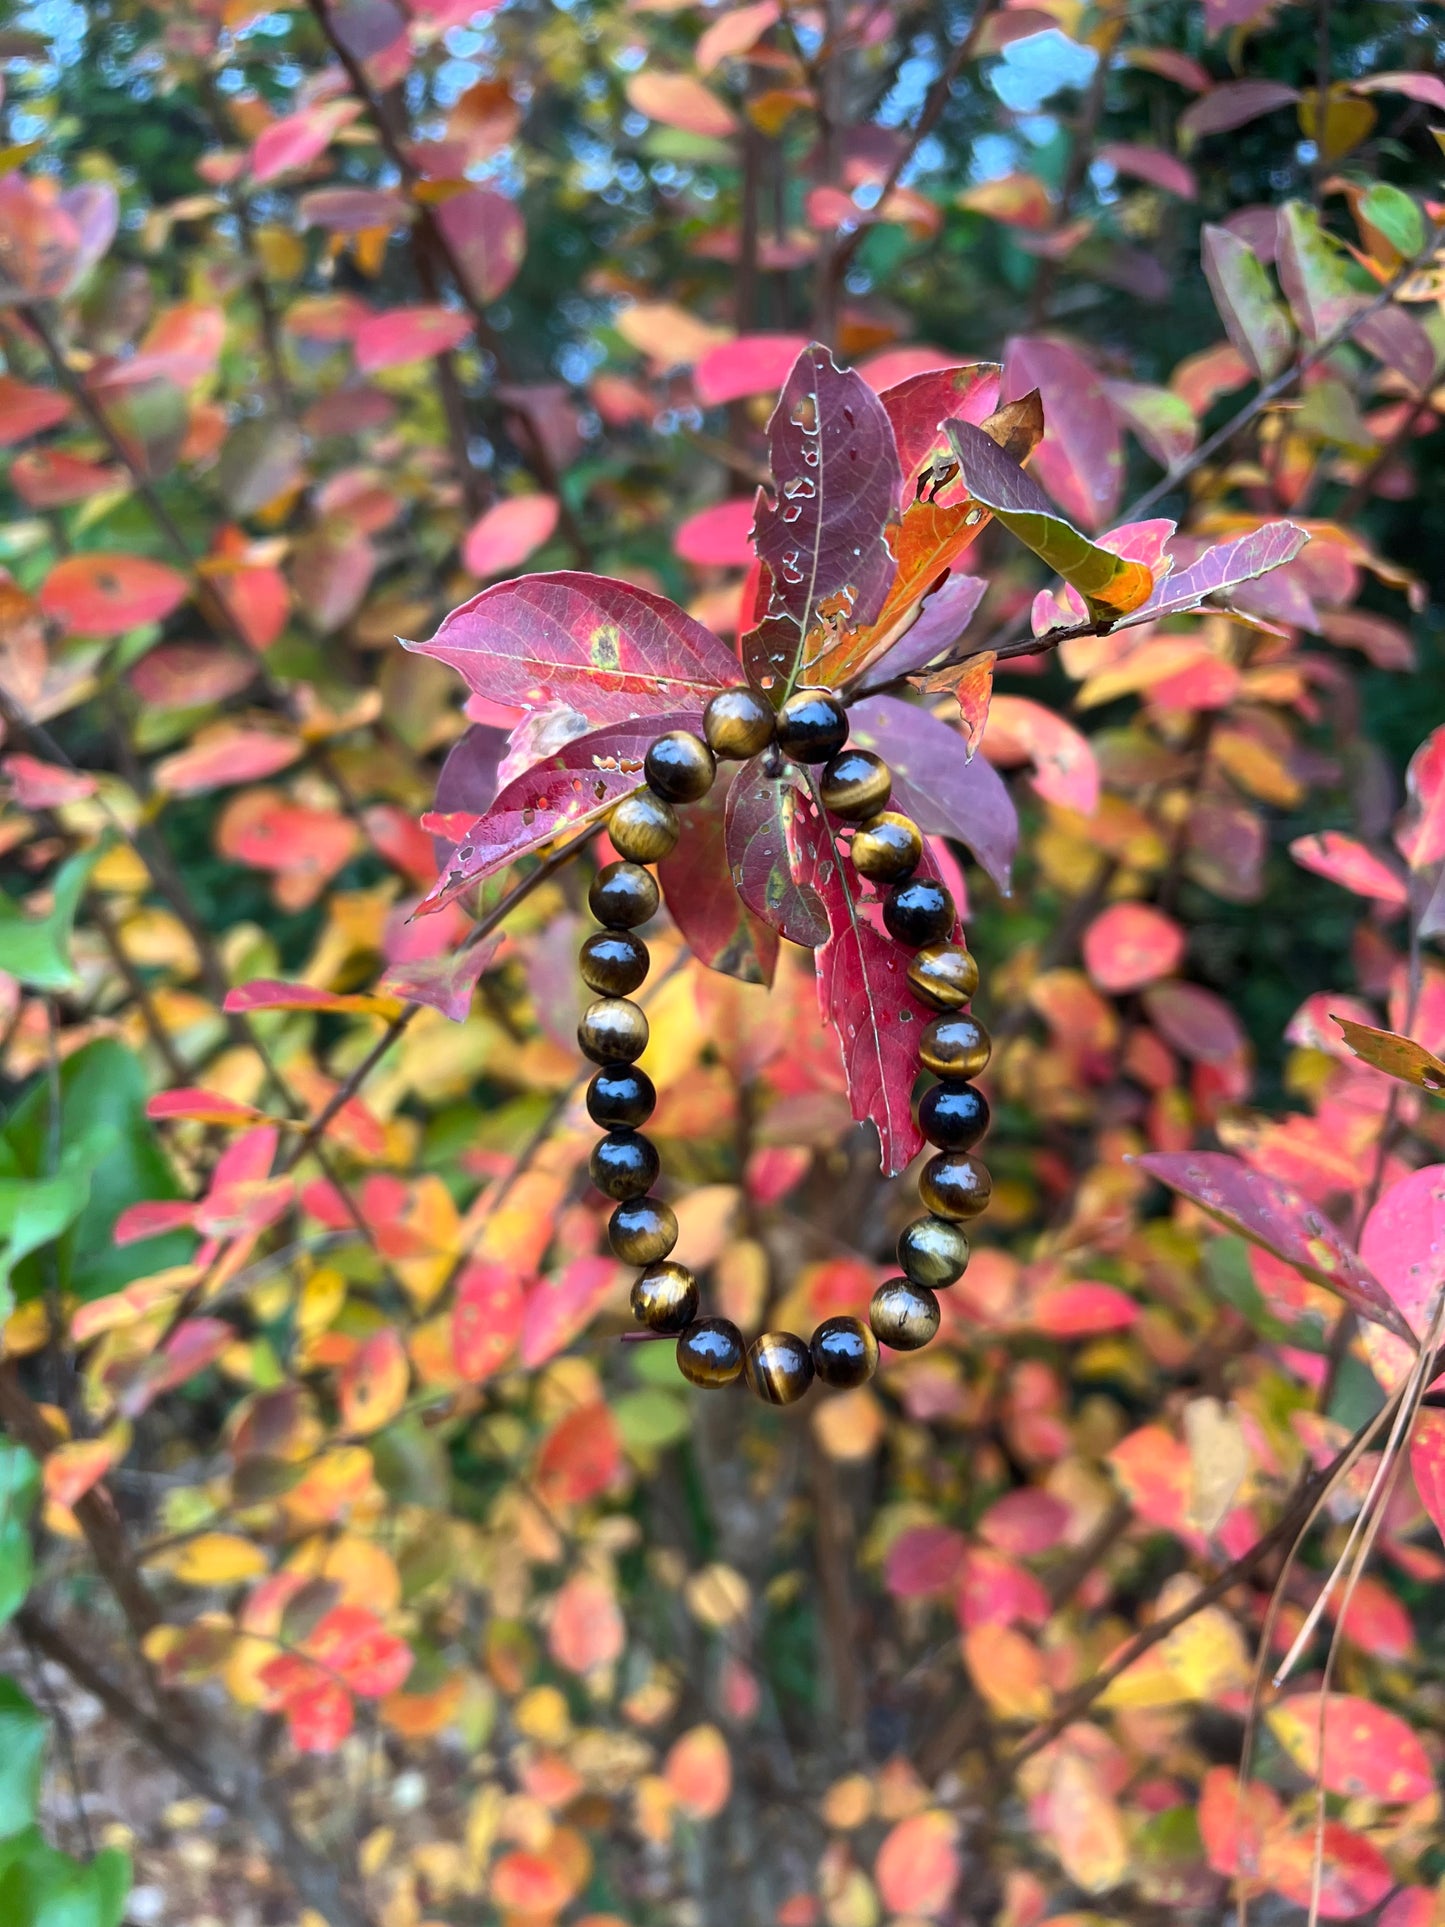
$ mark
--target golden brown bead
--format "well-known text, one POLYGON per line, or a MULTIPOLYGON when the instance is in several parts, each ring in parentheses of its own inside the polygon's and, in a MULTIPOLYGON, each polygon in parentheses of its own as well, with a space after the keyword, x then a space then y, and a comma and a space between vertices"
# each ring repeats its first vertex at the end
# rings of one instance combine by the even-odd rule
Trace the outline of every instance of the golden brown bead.
POLYGON ((648 784, 655 794, 670 803, 687 803, 699 800, 711 789, 716 773, 716 761, 710 748, 701 738, 686 730, 674 730, 657 737, 646 752, 644 768, 648 784))
POLYGON ((812 1382, 814 1369, 811 1353, 802 1339, 785 1330, 760 1333, 748 1349, 745 1365, 747 1383, 757 1396, 765 1402, 777 1405, 791 1404, 803 1396, 812 1382))
POLYGON ((594 932, 581 945, 579 953, 579 970, 585 984, 599 995, 617 997, 627 996, 645 981, 650 962, 647 945, 626 930, 594 932))
POLYGON ((913 958, 908 969, 908 982, 915 995, 934 1008, 941 1010, 962 1007, 976 991, 979 979, 978 965, 965 947, 945 942, 925 945, 913 958))
POLYGON ((609 1220, 608 1235, 612 1251, 622 1262, 643 1266, 650 1265, 668 1256, 675 1246, 678 1238, 678 1223, 672 1208, 663 1201, 653 1198, 643 1198, 618 1205, 609 1220))
POLYGON ((950 893, 942 883, 928 877, 914 877, 892 887, 883 902, 883 921, 890 935, 909 948, 918 948, 944 939, 952 932, 956 919, 956 910, 950 893))
POLYGON ((871 751, 848 746, 829 760, 820 775, 820 794, 826 810, 846 821, 861 822, 885 810, 891 794, 892 780, 887 765, 871 751))
POLYGON ((608 820, 608 836, 621 857, 639 864, 654 864, 666 857, 676 845, 680 831, 678 818, 670 803, 645 788, 617 803, 608 820))
POLYGON ((649 1139, 631 1128, 606 1133, 595 1145, 589 1161, 589 1173, 596 1188, 609 1198, 623 1202, 642 1198, 660 1173, 660 1160, 656 1149, 649 1139))
POLYGON ((668 1260, 650 1264, 633 1284, 630 1302, 634 1317, 650 1330, 670 1334, 684 1331, 695 1318, 699 1296, 696 1278, 688 1267, 668 1260))
POLYGON ((604 866, 596 875, 589 890, 589 907, 599 923, 612 930, 627 930, 647 922, 657 911, 660 899, 657 883, 649 871, 631 862, 619 861, 604 866))
POLYGON ((821 1382, 834 1389, 850 1389, 865 1383, 875 1373, 878 1362, 878 1346, 874 1334, 862 1320, 848 1315, 837 1315, 822 1322, 813 1333, 810 1348, 815 1372, 821 1382))
POLYGON ((636 1127, 644 1123, 656 1106, 656 1091, 651 1079, 634 1065, 604 1067, 595 1074, 588 1087, 585 1102, 592 1121, 605 1128, 636 1127))
POLYGON ((935 1215, 957 1221, 967 1221, 979 1215, 987 1208, 992 1192, 992 1179, 985 1166, 977 1159, 964 1153, 944 1151, 929 1160, 920 1176, 919 1193, 921 1201, 935 1215))
POLYGON ((897 811, 885 811, 864 821, 852 838, 850 849, 852 864, 859 875, 878 883, 896 882, 911 876, 921 859, 923 846, 921 833, 912 819, 897 811))
POLYGON ((731 1321, 719 1317, 695 1321, 679 1337, 676 1350, 677 1364, 683 1376, 693 1385, 704 1388, 717 1388, 734 1382, 743 1372, 745 1348, 741 1332, 731 1321))
POLYGON ((631 1063, 646 1049, 649 1033, 648 1019, 640 1006, 625 998, 601 998, 590 1004, 584 1012, 577 1031, 578 1043, 584 1055, 596 1064, 631 1063))
POLYGON ((775 712, 770 703, 750 688, 744 686, 719 691, 709 702, 704 712, 704 736, 715 757, 725 760, 744 761, 762 753, 774 739, 775 712))
POLYGON ((836 695, 824 688, 806 687, 795 690, 780 706, 776 719, 776 739, 784 754, 794 761, 809 764, 824 763, 841 749, 847 740, 849 727, 846 710, 836 695))
POLYGON ((926 1028, 920 1041, 919 1054, 922 1065, 939 1077, 963 1079, 977 1076, 987 1064, 991 1051, 991 1041, 985 1028, 970 1013, 956 1012, 934 1019, 926 1028))
POLYGON ((913 1283, 935 1290, 951 1285, 965 1272, 970 1254, 969 1239, 959 1226, 943 1218, 925 1216, 912 1221, 899 1236, 896 1249, 900 1269, 913 1283))
POLYGON ((883 1281, 875 1290, 870 1305, 869 1320, 874 1333, 880 1342, 900 1351, 914 1351, 928 1344, 938 1331, 941 1310, 933 1291, 902 1276, 883 1281))
POLYGON ((944 1150, 965 1152, 973 1149, 986 1133, 990 1120, 990 1108, 984 1095, 970 1084, 944 1081, 925 1092, 919 1107, 920 1128, 929 1142, 944 1150))

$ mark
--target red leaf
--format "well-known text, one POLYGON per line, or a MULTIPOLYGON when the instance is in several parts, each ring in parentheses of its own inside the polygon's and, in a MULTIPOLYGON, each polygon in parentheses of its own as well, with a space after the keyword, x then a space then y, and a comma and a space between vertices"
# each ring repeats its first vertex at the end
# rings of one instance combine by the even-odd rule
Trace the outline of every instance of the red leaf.
POLYGON ((894 1539, 888 1549, 884 1565, 884 1584, 889 1593, 898 1598, 920 1598, 949 1591, 957 1584, 967 1553, 967 1542, 960 1532, 944 1526, 908 1527, 894 1539))
POLYGON ((1045 431, 1033 458, 1033 471, 1064 510, 1088 531, 1098 530, 1109 522, 1117 508, 1124 478, 1123 451, 1119 428, 1102 383, 1092 367, 1068 344, 1051 338, 1015 337, 1007 345, 1002 389, 1005 400, 1017 400, 1037 388, 1043 401, 1045 431))
POLYGON ((201 1088, 188 1087, 161 1092, 151 1097, 146 1103, 146 1115, 156 1121, 180 1119, 199 1121, 222 1126, 252 1124, 260 1120, 262 1114, 251 1106, 201 1088))
POLYGON ((400 1688, 413 1668, 413 1654, 404 1641, 387 1631, 373 1613, 356 1604, 341 1604, 326 1612, 302 1643, 302 1651, 328 1674, 339 1675, 351 1692, 363 1697, 380 1699, 400 1688))
POLYGON ((875 1860, 874 1873, 879 1895, 888 1913, 934 1919, 945 1916, 961 1874, 954 1818, 940 1809, 928 1809, 898 1821, 883 1840, 875 1860))
POLYGON ((554 1427, 542 1444, 537 1463, 537 1485, 546 1503, 567 1506, 583 1504, 609 1490, 619 1477, 623 1462, 622 1443, 610 1410, 600 1401, 573 1410, 554 1427))
POLYGON ((922 1147, 924 1141, 914 1119, 910 1094, 917 1075, 917 1049, 925 1014, 907 985, 908 953, 868 922, 851 890, 850 879, 827 830, 807 804, 802 804, 798 833, 801 877, 823 898, 831 934, 817 953, 818 992, 824 1019, 833 1029, 842 1054, 853 1118, 871 1121, 878 1131, 883 1175, 898 1176, 922 1147))
POLYGON ((1445 858, 1445 726, 1434 731, 1414 753, 1408 766, 1406 782, 1410 803, 1406 822, 1397 834, 1398 845, 1413 869, 1422 870, 1445 858))
POLYGON ((776 493, 759 499, 755 520, 755 547, 770 579, 766 614, 741 642, 743 660, 758 686, 827 681, 827 657, 837 641, 837 623, 856 629, 872 622, 882 608, 896 568, 885 534, 902 485, 891 425, 880 400, 856 372, 839 370, 827 349, 815 343, 800 355, 769 421, 770 464, 776 493))
POLYGON ((285 173, 308 166, 324 152, 337 132, 361 113, 359 102, 349 100, 323 102, 277 120, 263 130, 253 143, 250 156, 251 178, 258 185, 285 173))
POLYGON ((990 1506, 978 1522, 979 1535, 997 1550, 1019 1557, 1036 1556, 1057 1547, 1067 1532, 1071 1517, 1068 1506, 1052 1494, 1038 1487, 1023 1487, 1006 1494, 990 1506))
POLYGON ((10 469, 10 480, 16 491, 30 508, 42 510, 66 506, 118 485, 121 472, 70 454, 61 449, 45 447, 26 451, 15 458, 10 469))
POLYGON ((1112 166, 1118 173, 1142 180, 1184 200, 1193 201, 1197 196, 1197 183, 1193 170, 1175 156, 1160 148, 1123 142, 1106 142, 1097 150, 1096 158, 1112 166))
POLYGON ((1329 1693, 1325 1706, 1323 1755, 1319 1743, 1321 1712, 1319 1693, 1311 1692, 1288 1698, 1269 1710, 1269 1726, 1296 1765, 1312 1779, 1318 1777, 1327 1792, 1350 1798, 1364 1798, 1400 1804, 1424 1799, 1434 1792, 1434 1776, 1429 1757, 1416 1733, 1402 1717, 1363 1698, 1342 1693, 1329 1693))
POLYGON ((716 1816, 727 1805, 732 1785, 730 1753, 724 1736, 715 1726, 704 1724, 691 1729, 680 1737, 669 1750, 663 1765, 663 1779, 680 1807, 690 1818, 705 1820, 716 1816))
POLYGON ((1414 1423, 1410 1445, 1410 1468, 1422 1505, 1441 1537, 1445 1540, 1445 1412, 1433 1407, 1425 1407, 1418 1413, 1414 1423))
MULTIPOLYGON (((1360 1235, 1360 1255, 1408 1326, 1423 1333, 1428 1329, 1437 1295, 1445 1281, 1445 1163, 1420 1168, 1390 1185, 1369 1212, 1360 1235)), ((1414 1352, 1392 1336, 1369 1326, 1362 1335, 1374 1374, 1386 1391, 1394 1390, 1408 1375, 1414 1352)))
POLYGON ((465 1268, 457 1285, 451 1319, 452 1362, 458 1374, 469 1383, 480 1384, 510 1359, 522 1329, 524 1299, 520 1281, 510 1268, 495 1262, 472 1262, 465 1268))
POLYGON ((993 361, 934 368, 916 374, 883 391, 880 398, 893 429, 901 471, 900 504, 905 506, 917 496, 919 476, 935 462, 951 461, 951 450, 941 425, 947 419, 961 419, 981 426, 999 407, 1001 366, 993 361))
POLYGON ((1138 1158, 1141 1167, 1220 1222, 1295 1267, 1302 1275, 1334 1292, 1368 1322, 1379 1324, 1414 1345, 1412 1332, 1384 1288, 1323 1214, 1297 1191, 1248 1168, 1239 1160, 1224 1153, 1150 1154, 1138 1158))
MULTIPOLYGON (((307 1679, 285 1698, 284 1710, 292 1743, 299 1753, 324 1755, 335 1752, 349 1735, 354 1723, 354 1706, 350 1695, 343 1686, 308 1668, 307 1679)), ((262 1681, 269 1681, 281 1662, 275 1660, 262 1670, 262 1681)))
MULTIPOLYGON (((911 627, 868 666, 861 685, 864 691, 883 688, 888 683, 919 672, 962 637, 990 585, 983 578, 953 573, 927 597, 911 627)), ((956 674, 955 693, 980 659, 975 657, 956 674)), ((990 683, 994 658, 992 652, 985 652, 990 683)), ((969 738, 968 757, 972 755, 976 730, 969 738)))
POLYGON ((1355 839, 1336 831, 1314 832, 1296 839, 1289 845, 1291 857, 1303 867, 1361 896, 1381 902, 1396 910, 1404 910, 1409 898, 1404 880, 1382 860, 1355 839))
POLYGON ((519 1350, 521 1363, 530 1371, 563 1349, 584 1330, 615 1289, 620 1268, 609 1257, 589 1256, 573 1260, 557 1278, 543 1277, 527 1288, 519 1350))
POLYGON ((1005 785, 986 761, 970 758, 958 732, 918 705, 879 695, 854 704, 850 710, 851 740, 880 754, 893 773, 895 806, 911 814, 924 830, 964 842, 1003 894, 1007 894, 1018 835, 1017 813, 1005 785))
POLYGON ((771 394, 781 389, 808 343, 805 337, 787 334, 744 335, 706 351, 693 370, 694 388, 700 403, 708 408, 755 395, 771 394))
POLYGON ((555 1661, 569 1671, 582 1676, 613 1663, 621 1656, 626 1644, 626 1629, 614 1588, 594 1573, 578 1572, 566 1581, 554 1600, 548 1628, 548 1650, 555 1661))
POLYGON ((1020 1623, 1041 1627, 1049 1618, 1052 1610, 1049 1595, 1038 1578, 1015 1560, 991 1547, 969 1549, 957 1597, 959 1623, 965 1631, 988 1625, 1008 1627, 1020 1623))
POLYGON ((292 547, 291 570, 296 602, 310 627, 324 637, 345 625, 362 605, 377 565, 376 551, 365 532, 347 522, 322 522, 302 535, 292 547))
POLYGON ((489 587, 448 615, 430 641, 403 645, 451 665, 479 695, 530 710, 564 703, 599 725, 701 710, 715 690, 742 682, 737 660, 713 634, 662 596, 609 579, 575 571, 533 575, 489 587))
POLYGON ((272 729, 224 723, 202 731, 188 747, 160 760, 152 773, 156 789, 172 795, 197 795, 231 785, 253 782, 274 774, 295 762, 302 752, 301 740, 272 729))
POLYGON ((559 502, 551 495, 535 494, 507 498, 496 503, 473 524, 462 544, 462 561, 470 573, 483 578, 511 574, 552 536, 559 519, 559 502))
POLYGON ((65 395, 56 390, 26 384, 9 373, 0 376, 0 447, 11 447, 58 424, 70 414, 70 403, 65 395))
POLYGON ((226 1011, 245 1012, 280 1010, 328 1011, 386 1015, 394 1014, 395 1001, 357 993, 338 993, 307 984, 259 978, 228 991, 224 1005, 226 1011))
POLYGON ((1034 1329, 1058 1338, 1076 1338, 1132 1328, 1140 1318, 1140 1306, 1118 1287, 1096 1282, 1073 1282, 1049 1287, 1038 1293, 1033 1302, 1031 1324, 1034 1329))
POLYGON ((1082 945, 1085 965, 1094 983, 1107 992, 1119 994, 1139 989, 1177 970, 1184 956, 1185 932, 1171 917, 1149 905, 1121 901, 1102 911, 1085 932, 1082 945))
POLYGON ((128 680, 141 700, 157 709, 207 706, 224 701, 245 688, 256 674, 256 664, 238 651, 197 643, 167 643, 154 648, 128 671, 128 680))
POLYGON ((438 306, 419 306, 387 310, 367 317, 355 328, 354 350, 357 369, 364 373, 371 373, 432 357, 457 347, 471 333, 471 320, 467 314, 438 306))
POLYGON ((135 354, 126 360, 110 364, 92 378, 92 385, 105 393, 163 380, 181 388, 190 388, 215 371, 225 342, 226 320, 224 309, 211 303, 184 301, 163 309, 149 327, 135 354))
POLYGON ((735 797, 758 766, 750 763, 726 781, 717 781, 706 798, 682 811, 682 832, 675 850, 658 865, 657 874, 669 911, 694 957, 706 966, 746 982, 771 984, 779 951, 774 919, 752 914, 751 901, 735 876, 736 863, 730 856, 729 842, 735 817, 735 797))
POLYGON ((1164 1039, 1192 1061, 1209 1064, 1225 1064, 1244 1060, 1248 1050, 1247 1039, 1235 1012, 1220 996, 1200 986, 1174 980, 1149 985, 1143 992, 1143 1003, 1152 1024, 1164 1039))
POLYGON ((97 789, 96 779, 85 773, 46 763, 23 752, 14 752, 0 759, 0 771, 10 786, 14 801, 24 810, 55 808, 94 795, 97 789))
POLYGON ((981 749, 990 762, 1007 767, 1026 760, 1033 764, 1035 786, 1049 801, 1091 817, 1098 808, 1099 776, 1095 755, 1088 741, 1066 720, 1033 700, 995 693, 992 698, 981 749))
POLYGON ((674 549, 680 559, 698 566, 719 567, 747 567, 752 561, 751 531, 755 512, 753 498, 734 498, 698 511, 679 526, 674 537, 674 549))
POLYGON ((804 879, 792 840, 796 814, 803 800, 792 780, 767 776, 764 759, 755 759, 740 770, 729 789, 726 807, 726 861, 736 895, 766 924, 797 944, 814 949, 828 937, 828 916, 816 890, 804 879))
POLYGON ((442 955, 417 957, 392 962, 378 982, 377 991, 433 1008, 457 1024, 465 1021, 470 1013, 475 986, 495 955, 501 938, 494 938, 442 955))
POLYGON ((89 552, 65 558, 54 566, 40 591, 38 600, 45 613, 75 633, 101 637, 116 636, 144 624, 161 621, 185 600, 190 588, 185 577, 169 566, 137 556, 89 552))
POLYGON ((524 217, 514 201, 492 189, 478 186, 450 196, 435 209, 435 219, 459 264, 472 298, 484 306, 498 299, 512 283, 525 257, 527 236, 524 217))

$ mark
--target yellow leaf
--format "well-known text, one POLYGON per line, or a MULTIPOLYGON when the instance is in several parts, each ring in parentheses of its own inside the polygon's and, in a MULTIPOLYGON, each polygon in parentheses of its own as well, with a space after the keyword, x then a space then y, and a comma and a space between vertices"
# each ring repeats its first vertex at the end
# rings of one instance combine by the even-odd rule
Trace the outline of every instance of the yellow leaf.
POLYGON ((1000 1718, 1037 1720, 1047 1716, 1052 1702, 1041 1651, 1022 1633, 1013 1627, 987 1624, 967 1630, 962 1637, 963 1656, 976 1688, 989 1707, 1000 1718))
POLYGON ((688 1578, 684 1591, 686 1602, 694 1617, 702 1624, 716 1629, 740 1621, 749 1609, 751 1594, 746 1580, 732 1568, 716 1562, 688 1578))
POLYGON ((268 1570, 268 1559, 262 1547, 238 1535, 210 1531, 158 1556, 152 1563, 184 1584, 207 1587, 231 1586, 257 1577, 268 1570))
POLYGON ((1188 1516, 1191 1523, 1206 1533, 1212 1533, 1227 1515, 1249 1468, 1249 1451, 1238 1413, 1210 1396, 1190 1400, 1184 1410, 1184 1430, 1190 1453, 1191 1491, 1188 1516))
POLYGON ((1060 1754, 1048 1792, 1049 1831, 1063 1868, 1075 1883, 1090 1893, 1102 1892, 1117 1885, 1128 1869, 1128 1849, 1117 1805, 1100 1780, 1098 1768, 1067 1747, 1060 1754))

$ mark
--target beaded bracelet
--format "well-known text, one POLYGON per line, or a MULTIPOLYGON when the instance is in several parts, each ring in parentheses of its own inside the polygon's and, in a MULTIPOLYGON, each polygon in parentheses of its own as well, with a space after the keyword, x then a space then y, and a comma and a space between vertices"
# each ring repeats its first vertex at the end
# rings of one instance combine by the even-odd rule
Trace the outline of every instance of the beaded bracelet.
POLYGON ((964 1006, 977 988, 978 968, 967 950, 951 942, 956 907, 942 882, 914 875, 923 853, 922 833, 910 817, 889 809, 892 777, 881 759, 868 750, 846 747, 849 725, 843 704, 826 688, 799 688, 777 708, 742 685, 716 693, 705 709, 704 738, 680 729, 658 736, 644 757, 647 786, 614 807, 607 828, 620 859, 601 868, 589 891, 589 908, 603 928, 580 946, 580 975, 597 997, 583 1013, 577 1036, 585 1056, 599 1067, 585 1094, 590 1117, 605 1130, 590 1158, 591 1181, 615 1204, 608 1235, 615 1256, 642 1268, 630 1294, 633 1315, 651 1333, 677 1336, 678 1367, 694 1386, 716 1388, 743 1376, 760 1399, 780 1406, 795 1402, 816 1378, 834 1389, 860 1386, 877 1370, 879 1341, 901 1351, 918 1350, 934 1337, 941 1321, 936 1291, 957 1281, 968 1263, 969 1243, 961 1226, 987 1208, 992 1179, 971 1152, 989 1126, 988 1102, 970 1082, 990 1057, 989 1035, 964 1006), (886 1279, 873 1294, 867 1323, 851 1315, 829 1316, 806 1342, 789 1331, 764 1331, 747 1346, 737 1325, 724 1318, 698 1318, 699 1292, 695 1274, 670 1258, 679 1229, 669 1204, 649 1195, 661 1169, 657 1150, 640 1129, 655 1108, 656 1088, 636 1063, 648 1041, 648 1019, 630 996, 646 979, 650 953, 634 931, 658 911, 659 887, 646 866, 667 857, 680 836, 676 809, 708 794, 719 760, 749 760, 774 746, 796 764, 823 765, 816 791, 829 814, 854 827, 849 854, 858 875, 887 888, 882 914, 888 934, 915 953, 907 974, 911 991, 937 1014, 920 1037, 920 1063, 941 1080, 925 1092, 918 1111, 922 1132, 937 1149, 920 1174, 919 1190, 928 1212, 905 1227, 896 1246, 901 1275, 886 1279))

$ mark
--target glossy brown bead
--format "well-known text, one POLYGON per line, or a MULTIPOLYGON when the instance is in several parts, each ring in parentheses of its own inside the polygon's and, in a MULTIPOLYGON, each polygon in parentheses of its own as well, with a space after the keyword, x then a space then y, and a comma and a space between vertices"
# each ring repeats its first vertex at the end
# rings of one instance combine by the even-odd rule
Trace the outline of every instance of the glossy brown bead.
POLYGON ((776 719, 776 739, 784 754, 794 761, 807 764, 825 763, 841 749, 847 740, 849 727, 846 711, 840 700, 830 691, 822 688, 805 687, 796 690, 780 706, 776 719))
POLYGON ((875 1373, 878 1362, 878 1346, 874 1334, 862 1320, 848 1315, 838 1315, 823 1321, 813 1333, 810 1347, 815 1373, 820 1382, 834 1389, 851 1389, 863 1384, 875 1373))
POLYGON ((625 1263, 646 1266, 666 1258, 677 1244, 678 1222, 672 1208, 663 1201, 653 1198, 641 1198, 620 1205, 612 1214, 608 1227, 609 1243, 614 1254, 625 1263))
POLYGON ((670 803, 687 803, 697 801, 711 789, 716 773, 716 763, 712 750, 701 738, 686 730, 674 730, 656 738, 645 753, 644 770, 649 786, 656 795, 670 803))
POLYGON ((601 998, 590 1004, 584 1012, 577 1031, 579 1047, 590 1061, 601 1065, 631 1063, 646 1049, 649 1033, 648 1019, 640 1006, 625 998, 601 998))
POLYGON ((970 1247, 968 1237, 957 1224, 939 1217, 923 1216, 907 1225, 897 1241, 896 1254, 901 1271, 915 1284, 934 1290, 950 1286, 963 1274, 969 1261, 970 1247))
POLYGON ((750 688, 737 687, 719 691, 706 706, 703 721, 705 741, 719 760, 746 761, 762 753, 774 739, 775 711, 770 703, 750 688))
POLYGON ((928 1161, 919 1179, 919 1195, 926 1208, 936 1215, 956 1221, 967 1221, 979 1215, 987 1208, 992 1192, 992 1180, 987 1168, 976 1158, 961 1152, 943 1151, 928 1161))
POLYGON ((657 911, 660 898, 656 881, 648 870, 625 860, 605 865, 596 875, 589 890, 589 907, 596 920, 610 930, 627 930, 647 922, 657 911))
POLYGON ((595 1074, 588 1086, 585 1102, 589 1115, 596 1124, 608 1129, 641 1126, 651 1114, 656 1105, 656 1091, 651 1079, 634 1065, 606 1066, 595 1074))
POLYGON ((912 959, 907 973, 909 984, 915 995, 935 1009, 952 1009, 960 1007, 972 997, 978 986, 979 974, 976 962, 964 946, 939 942, 923 946, 912 959))
POLYGON ((678 1339, 676 1353, 678 1368, 689 1383, 702 1388, 716 1388, 735 1382, 744 1368, 745 1346, 741 1332, 731 1321, 721 1318, 709 1318, 693 1322, 678 1339))
POLYGON ((594 932, 581 945, 579 953, 579 970, 585 984, 600 996, 626 997, 645 980, 651 962, 646 944, 626 930, 594 932))
POLYGON ((912 819, 897 811, 883 811, 863 822, 852 838, 850 849, 852 863, 858 874, 876 883, 894 883, 910 877, 921 859, 923 846, 921 833, 912 819))
POLYGON ((634 1130, 623 1129, 607 1133, 594 1146, 589 1162, 589 1173, 596 1188, 609 1198, 623 1202, 643 1198, 660 1173, 660 1160, 656 1148, 646 1137, 634 1130))
POLYGON ((919 1125, 930 1144, 949 1151, 971 1151, 989 1128, 990 1110, 987 1100, 973 1085, 950 1080, 942 1082, 925 1092, 919 1106, 919 1125))
POLYGON ((668 855, 676 845, 680 832, 679 820, 670 803, 647 789, 621 800, 608 818, 608 834, 620 857, 639 864, 655 864, 668 855))
POLYGON ((634 1317, 650 1330, 669 1334, 683 1332, 695 1319, 699 1298, 697 1281, 689 1267, 664 1259, 649 1265, 633 1284, 630 1301, 634 1317))
POLYGON ((925 1068, 944 1078, 966 1079, 977 1076, 987 1064, 991 1051, 991 1041, 986 1030, 971 1013, 955 1012, 935 1019, 924 1029, 919 1048, 920 1061, 925 1068))
POLYGON ((928 1344, 938 1331, 941 1311, 933 1291, 902 1276, 886 1280, 877 1287, 870 1302, 869 1322, 879 1342, 901 1351, 915 1351, 928 1344))
POLYGON ((833 815, 850 822, 862 822, 885 810, 891 794, 891 775, 886 764, 872 752, 858 747, 847 747, 829 760, 820 774, 819 789, 824 806, 833 815))
POLYGON ((744 1368, 748 1385, 760 1399, 770 1404, 785 1405, 793 1403, 806 1393, 814 1377, 814 1365, 808 1346, 795 1334, 783 1330, 760 1333, 748 1349, 744 1368))
POLYGON ((914 877, 892 887, 883 902, 883 921, 889 933, 900 943, 912 949, 935 943, 952 932, 956 917, 954 902, 946 887, 932 878, 914 877))

